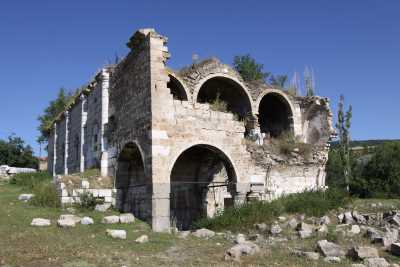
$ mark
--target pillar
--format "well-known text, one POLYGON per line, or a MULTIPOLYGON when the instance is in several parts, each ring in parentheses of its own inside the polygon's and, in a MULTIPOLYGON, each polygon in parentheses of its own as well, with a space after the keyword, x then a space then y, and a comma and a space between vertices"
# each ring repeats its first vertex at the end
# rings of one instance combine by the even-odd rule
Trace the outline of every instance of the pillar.
POLYGON ((52 163, 53 167, 52 174, 54 178, 56 175, 56 171, 57 153, 57 123, 54 123, 53 128, 54 133, 53 136, 53 161, 52 163))
POLYGON ((101 164, 100 162, 101 168, 101 176, 107 176, 108 174, 108 160, 107 141, 105 135, 105 126, 108 122, 109 112, 109 73, 107 69, 102 69, 101 75, 102 85, 102 93, 101 91, 102 96, 102 100, 101 105, 102 105, 101 124, 101 164))
POLYGON ((80 97, 81 103, 81 122, 80 141, 80 171, 82 174, 85 170, 85 156, 84 152, 85 136, 85 130, 87 118, 86 104, 87 100, 86 96, 83 93, 80 97))
POLYGON ((68 175, 68 161, 69 137, 69 111, 65 111, 64 116, 65 114, 65 141, 64 158, 64 175, 68 175))

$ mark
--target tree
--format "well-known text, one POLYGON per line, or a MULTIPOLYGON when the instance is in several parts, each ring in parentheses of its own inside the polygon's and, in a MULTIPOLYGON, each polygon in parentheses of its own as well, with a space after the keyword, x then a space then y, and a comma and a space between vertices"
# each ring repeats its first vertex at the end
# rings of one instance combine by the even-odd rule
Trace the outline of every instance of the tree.
POLYGON ((64 88, 60 88, 56 99, 50 102, 48 106, 44 111, 44 113, 38 117, 40 124, 38 128, 39 132, 40 130, 40 135, 37 139, 37 141, 40 145, 48 140, 48 131, 51 127, 53 125, 51 125, 56 116, 62 112, 67 106, 72 97, 72 93, 66 93, 65 89, 64 88))
POLYGON ((236 71, 238 71, 242 78, 246 81, 266 80, 270 75, 270 73, 268 72, 264 72, 263 69, 263 64, 260 64, 255 61, 248 53, 247 55, 241 56, 235 56, 234 59, 233 65, 236 71))
POLYGON ((15 167, 38 168, 38 162, 37 158, 33 154, 33 150, 29 145, 25 145, 25 143, 21 138, 14 135, 10 135, 7 140, 0 140, 0 165, 6 165, 15 167))
POLYGON ((341 162, 343 170, 343 176, 345 180, 346 189, 349 191, 349 187, 351 174, 350 149, 350 132, 352 113, 352 108, 351 104, 346 112, 344 110, 344 96, 341 94, 340 99, 338 106, 338 121, 336 127, 338 131, 339 143, 339 155, 341 162))
POLYGON ((287 75, 272 75, 270 79, 270 84, 273 86, 277 87, 281 89, 285 88, 285 84, 286 84, 288 78, 287 75))
POLYGON ((306 92, 306 96, 314 96, 315 90, 315 80, 313 71, 306 67, 304 73, 304 80, 306 92))

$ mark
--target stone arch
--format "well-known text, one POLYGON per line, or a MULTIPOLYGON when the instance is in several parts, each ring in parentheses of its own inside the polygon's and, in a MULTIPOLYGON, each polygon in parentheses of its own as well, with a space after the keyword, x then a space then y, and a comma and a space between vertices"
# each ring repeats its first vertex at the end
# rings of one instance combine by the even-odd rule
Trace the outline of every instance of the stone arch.
POLYGON ((261 94, 258 98, 256 104, 258 111, 258 120, 260 127, 261 132, 266 134, 272 137, 279 137, 282 133, 287 132, 294 134, 294 115, 295 109, 289 98, 280 90, 273 89, 269 89, 261 94))
POLYGON ((233 164, 229 157, 221 150, 215 146, 204 144, 198 144, 188 147, 180 153, 173 163, 170 174, 171 191, 170 198, 170 213, 172 224, 177 226, 180 229, 189 229, 193 222, 203 217, 212 217, 220 210, 227 206, 232 206, 236 190, 236 184, 237 178, 235 169, 233 164))
POLYGON ((168 74, 169 78, 169 83, 168 81, 167 86, 170 90, 170 92, 175 100, 188 101, 189 99, 188 91, 187 90, 184 85, 184 84, 179 78, 174 75, 170 73, 168 74))
POLYGON ((128 212, 132 213, 137 217, 143 220, 148 220, 151 216, 151 207, 149 201, 149 194, 151 194, 151 183, 149 183, 145 170, 144 158, 140 148, 136 142, 128 142, 123 147, 117 158, 117 163, 115 183, 115 187, 117 191, 116 207, 121 212, 128 212))
POLYGON ((236 78, 231 76, 224 73, 217 73, 208 76, 205 78, 199 81, 196 87, 193 92, 193 100, 194 104, 199 103, 210 103, 215 100, 218 94, 221 100, 227 103, 228 112, 229 111, 238 115, 243 118, 252 114, 253 112, 253 104, 251 96, 246 86, 236 78))

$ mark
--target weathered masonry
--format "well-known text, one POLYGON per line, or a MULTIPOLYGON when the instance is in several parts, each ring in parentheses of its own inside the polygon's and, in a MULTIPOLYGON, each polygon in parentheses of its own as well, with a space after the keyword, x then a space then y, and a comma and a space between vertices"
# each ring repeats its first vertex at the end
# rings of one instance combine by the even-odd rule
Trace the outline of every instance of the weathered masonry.
POLYGON ((284 194, 310 189, 324 188, 325 184, 325 166, 327 159, 327 145, 333 133, 331 114, 328 99, 320 97, 298 97, 260 82, 246 83, 235 70, 215 59, 209 59, 175 72, 165 65, 170 55, 166 46, 167 38, 160 35, 152 29, 143 29, 136 32, 127 44, 131 51, 120 63, 102 68, 87 88, 76 97, 74 103, 55 121, 50 133, 48 148, 49 170, 53 175, 77 173, 90 168, 100 168, 102 176, 112 176, 115 190, 116 205, 121 211, 130 212, 150 223, 155 231, 168 231, 172 225, 182 229, 189 228, 193 221, 204 216, 211 216, 225 207, 253 199, 269 200, 284 194))

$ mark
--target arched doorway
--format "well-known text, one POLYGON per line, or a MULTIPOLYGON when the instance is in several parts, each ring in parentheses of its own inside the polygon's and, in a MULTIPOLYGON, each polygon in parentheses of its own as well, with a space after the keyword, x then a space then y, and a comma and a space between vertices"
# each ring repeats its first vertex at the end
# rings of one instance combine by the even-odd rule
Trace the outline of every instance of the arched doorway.
POLYGON ((232 164, 227 156, 220 150, 212 146, 206 145, 195 145, 184 151, 175 162, 170 177, 171 187, 170 210, 171 222, 177 226, 179 230, 191 228, 193 222, 203 217, 212 217, 219 211, 225 207, 233 205, 233 199, 236 192, 236 175, 232 164))
POLYGON ((293 114, 290 106, 286 99, 281 95, 277 93, 273 92, 267 94, 263 96, 259 104, 259 121, 261 132, 266 134, 268 136, 274 138, 278 137, 284 133, 293 133, 293 120, 292 118, 293 114))
POLYGON ((170 90, 170 92, 175 100, 187 101, 188 99, 187 94, 183 86, 180 81, 173 76, 171 75, 169 75, 169 81, 167 84, 167 86, 170 90))
POLYGON ((222 111, 230 112, 237 115, 242 119, 251 114, 251 102, 248 95, 243 87, 235 81, 229 78, 221 76, 217 76, 209 79, 203 83, 197 95, 197 102, 202 103, 209 103, 212 105, 217 101, 221 103, 222 101, 226 107, 226 110, 219 110, 222 111))
POLYGON ((134 143, 127 143, 120 153, 118 159, 116 178, 117 199, 116 203, 117 209, 121 212, 126 212, 133 213, 138 218, 144 220, 151 218, 151 208, 149 194, 151 194, 151 188, 146 178, 143 160, 138 146, 134 143))

